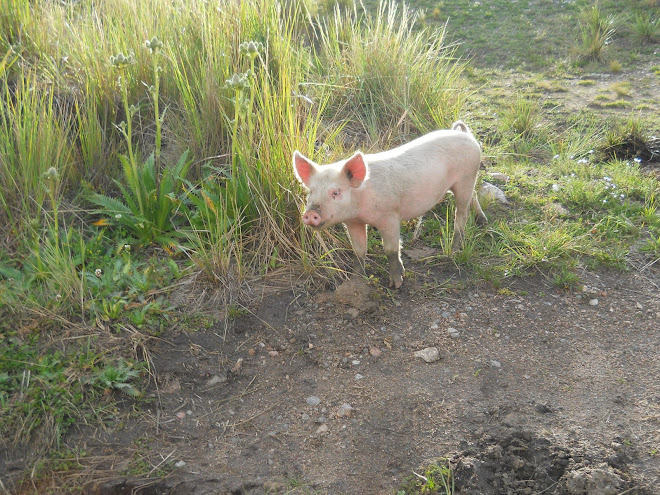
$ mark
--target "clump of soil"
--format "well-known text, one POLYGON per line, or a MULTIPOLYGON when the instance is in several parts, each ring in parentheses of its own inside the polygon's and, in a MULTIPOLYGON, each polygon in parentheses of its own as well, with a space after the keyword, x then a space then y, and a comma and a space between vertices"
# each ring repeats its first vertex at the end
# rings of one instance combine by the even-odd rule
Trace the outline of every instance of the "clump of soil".
MULTIPOLYGON (((503 427, 487 434, 474 445, 459 454, 454 455, 449 462, 453 466, 455 486, 458 493, 471 494, 499 493, 532 494, 536 493, 582 495, 614 495, 637 488, 628 471, 627 457, 622 451, 622 445, 618 444, 619 450, 607 455, 607 451, 586 451, 552 443, 548 438, 535 436, 530 430, 503 427)), ((652 493, 645 489, 635 489, 636 494, 652 493)))

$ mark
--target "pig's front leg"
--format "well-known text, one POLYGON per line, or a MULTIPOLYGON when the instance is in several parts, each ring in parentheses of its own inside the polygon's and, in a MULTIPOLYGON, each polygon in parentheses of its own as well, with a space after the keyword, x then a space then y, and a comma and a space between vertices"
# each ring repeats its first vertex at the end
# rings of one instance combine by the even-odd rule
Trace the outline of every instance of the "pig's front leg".
POLYGON ((400 288, 403 282, 403 277, 405 272, 400 255, 400 223, 398 217, 380 229, 382 237, 384 250, 388 259, 389 271, 389 287, 400 288))
POLYGON ((347 229, 353 250, 356 257, 355 267, 355 271, 361 274, 365 274, 365 262, 367 250, 367 227, 365 223, 359 222, 346 222, 345 225, 347 229))

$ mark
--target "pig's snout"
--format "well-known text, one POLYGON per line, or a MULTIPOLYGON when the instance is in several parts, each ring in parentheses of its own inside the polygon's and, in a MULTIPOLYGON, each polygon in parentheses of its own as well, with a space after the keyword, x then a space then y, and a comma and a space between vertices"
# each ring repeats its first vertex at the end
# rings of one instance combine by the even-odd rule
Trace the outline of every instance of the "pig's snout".
POLYGON ((311 227, 320 227, 322 222, 321 216, 318 210, 310 209, 305 211, 302 217, 303 223, 311 227))

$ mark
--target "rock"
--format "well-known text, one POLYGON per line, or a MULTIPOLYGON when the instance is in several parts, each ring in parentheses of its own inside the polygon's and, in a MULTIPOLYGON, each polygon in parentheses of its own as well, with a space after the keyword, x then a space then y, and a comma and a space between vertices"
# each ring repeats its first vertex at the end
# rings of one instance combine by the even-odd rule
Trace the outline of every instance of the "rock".
POLYGON ((504 193, 501 189, 494 185, 488 182, 484 182, 480 190, 480 196, 487 199, 499 202, 503 204, 508 204, 509 202, 504 193))
POLYGON ((597 306, 599 304, 599 300, 597 298, 593 298, 589 300, 589 305, 593 306, 597 306))
POLYGON ((329 428, 328 428, 327 424, 322 424, 317 428, 316 433, 319 434, 328 432, 329 428))
POLYGON ((210 387, 227 382, 227 378, 225 375, 221 376, 215 374, 212 378, 207 381, 206 386, 210 387))
POLYGON ((182 468, 186 466, 186 462, 182 460, 178 461, 177 461, 174 466, 177 468, 182 468))
POLYGON ((356 379, 354 380, 360 380, 364 378, 364 375, 363 375, 359 373, 357 373, 354 378, 356 379))
POLYGON ((369 351, 372 356, 375 357, 380 357, 382 353, 382 351, 377 347, 371 347, 369 351))
POLYGON ((306 399, 306 402, 309 406, 314 407, 315 407, 321 403, 321 399, 319 397, 315 396, 311 396, 306 399))
POLYGON ((429 347, 424 349, 423 349, 414 353, 414 356, 422 358, 425 362, 430 363, 437 362, 440 358, 439 351, 437 347, 429 347))
POLYGON ((269 356, 274 357, 278 356, 279 354, 280 353, 276 350, 272 350, 268 351, 269 356))
POLYGON ((502 367, 501 362, 500 362, 497 360, 491 360, 490 362, 491 366, 492 366, 499 369, 502 367))
POLYGON ((338 410, 336 414, 338 418, 339 417, 349 417, 351 416, 354 409, 353 408, 350 404, 346 403, 344 403, 338 410))

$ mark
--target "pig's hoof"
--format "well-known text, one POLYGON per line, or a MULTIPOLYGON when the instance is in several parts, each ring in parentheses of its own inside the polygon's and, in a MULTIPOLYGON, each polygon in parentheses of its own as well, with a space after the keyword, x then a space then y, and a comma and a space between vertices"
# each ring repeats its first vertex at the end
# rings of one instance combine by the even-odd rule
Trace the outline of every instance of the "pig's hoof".
POLYGON ((403 280, 403 275, 397 275, 395 276, 390 276, 389 287, 393 287, 397 289, 398 289, 402 286, 403 280))

